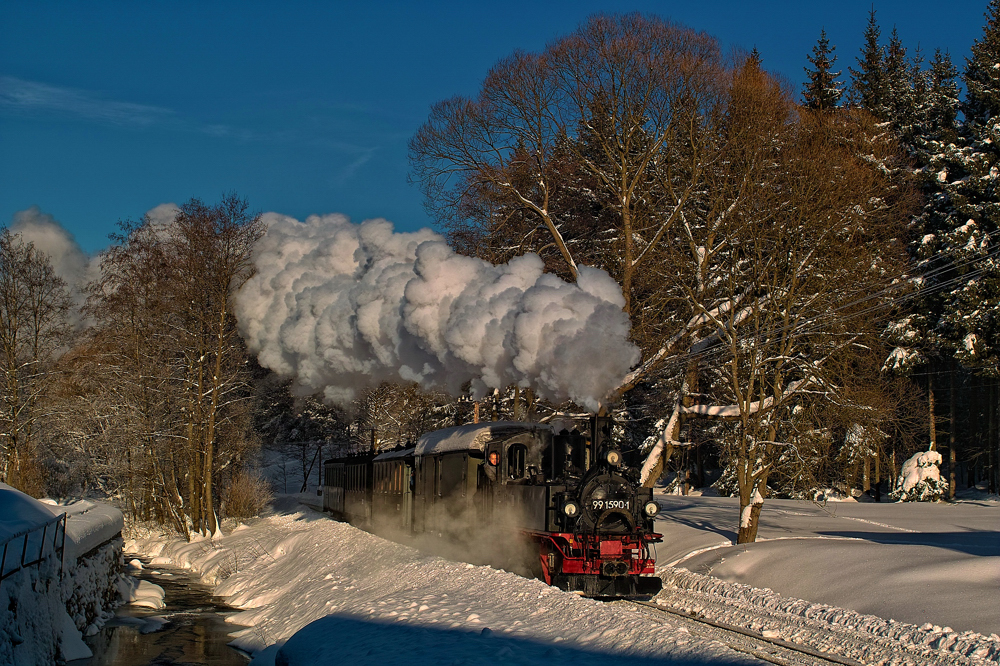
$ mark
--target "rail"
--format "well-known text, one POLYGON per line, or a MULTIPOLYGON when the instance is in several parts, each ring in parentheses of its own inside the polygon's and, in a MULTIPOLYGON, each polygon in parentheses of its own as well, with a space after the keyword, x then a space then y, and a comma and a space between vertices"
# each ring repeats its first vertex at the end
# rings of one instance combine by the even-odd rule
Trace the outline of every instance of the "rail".
POLYGON ((51 519, 44 524, 23 530, 6 538, 2 544, 2 555, 0 555, 0 585, 3 580, 27 567, 36 566, 49 557, 58 556, 60 563, 60 575, 64 567, 67 516, 65 513, 51 519))
MULTIPOLYGON (((696 614, 661 606, 653 603, 634 600, 627 602, 663 613, 679 616, 700 624, 710 626, 747 637, 759 642, 783 648, 788 651, 803 654, 826 662, 844 666, 864 666, 860 661, 814 649, 804 645, 766 636, 761 633, 726 623, 711 620, 696 614)), ((754 651, 749 654, 769 662, 783 665, 788 663, 782 660, 774 660, 771 656, 754 651)), ((746 651, 739 648, 735 648, 740 651, 746 651)))

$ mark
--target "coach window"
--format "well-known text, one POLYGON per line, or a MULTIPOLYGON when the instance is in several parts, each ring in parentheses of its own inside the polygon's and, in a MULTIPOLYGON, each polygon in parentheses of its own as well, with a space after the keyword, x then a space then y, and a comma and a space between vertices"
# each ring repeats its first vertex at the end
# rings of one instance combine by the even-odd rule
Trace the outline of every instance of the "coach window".
POLYGON ((525 469, 525 464, 526 446, 522 444, 513 444, 508 448, 507 457, 507 466, 508 474, 511 479, 519 479, 524 477, 525 469))

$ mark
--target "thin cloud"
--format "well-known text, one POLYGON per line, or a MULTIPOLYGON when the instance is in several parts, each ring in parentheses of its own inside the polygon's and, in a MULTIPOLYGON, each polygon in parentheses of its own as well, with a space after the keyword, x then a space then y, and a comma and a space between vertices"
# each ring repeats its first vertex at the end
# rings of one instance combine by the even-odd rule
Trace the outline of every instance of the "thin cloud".
POLYGON ((345 185, 354 175, 358 169, 371 160, 378 149, 377 147, 368 149, 350 163, 336 172, 333 176, 333 183, 337 186, 345 185))
POLYGON ((174 111, 166 108, 104 99, 92 93, 76 89, 59 87, 3 75, 0 79, 0 106, 19 111, 49 111, 68 114, 99 121, 122 125, 146 126, 176 118, 174 111))

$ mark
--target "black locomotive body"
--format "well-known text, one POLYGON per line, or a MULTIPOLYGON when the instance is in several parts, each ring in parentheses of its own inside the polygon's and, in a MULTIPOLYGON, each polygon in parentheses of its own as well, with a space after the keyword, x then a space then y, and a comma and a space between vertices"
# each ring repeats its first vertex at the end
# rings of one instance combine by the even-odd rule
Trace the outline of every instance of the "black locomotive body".
POLYGON ((323 508, 337 517, 376 531, 439 534, 454 540, 506 540, 513 530, 531 543, 534 570, 550 585, 596 597, 629 597, 655 594, 661 587, 660 578, 643 575, 654 573, 652 545, 662 539, 654 530, 653 519, 658 510, 650 489, 641 488, 636 471, 623 464, 622 452, 614 447, 608 434, 610 421, 592 418, 589 432, 554 428, 544 423, 492 422, 455 427, 428 433, 413 446, 375 455, 371 454, 325 461, 323 508))

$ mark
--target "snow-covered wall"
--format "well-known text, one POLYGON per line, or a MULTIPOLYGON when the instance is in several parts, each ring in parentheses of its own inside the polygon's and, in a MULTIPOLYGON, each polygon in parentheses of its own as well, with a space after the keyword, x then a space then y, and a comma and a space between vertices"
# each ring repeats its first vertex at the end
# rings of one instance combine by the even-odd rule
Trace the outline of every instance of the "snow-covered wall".
POLYGON ((65 547, 63 560, 52 548, 45 549, 42 563, 16 571, 0 582, 0 663, 28 666, 54 663, 58 659, 70 660, 92 656, 81 635, 95 633, 112 614, 112 609, 120 603, 119 583, 122 576, 122 513, 113 507, 95 502, 81 501, 66 505, 38 501, 4 484, 0 484, 0 543, 12 536, 44 525, 63 512, 67 515, 65 547))

